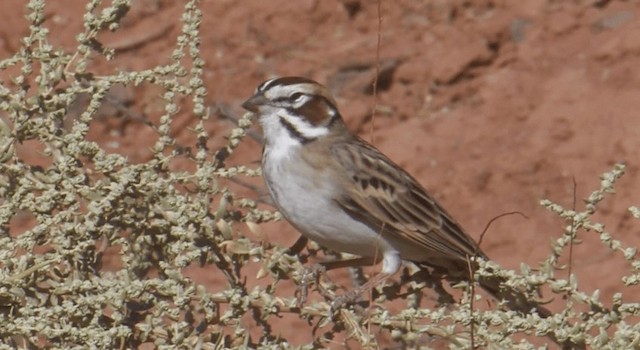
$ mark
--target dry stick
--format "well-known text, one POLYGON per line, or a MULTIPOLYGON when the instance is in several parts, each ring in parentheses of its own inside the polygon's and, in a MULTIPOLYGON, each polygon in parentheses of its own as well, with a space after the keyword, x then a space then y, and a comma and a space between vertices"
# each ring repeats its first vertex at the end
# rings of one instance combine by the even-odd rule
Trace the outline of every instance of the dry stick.
MULTIPOLYGON (((371 333, 371 309, 373 305, 373 290, 376 286, 372 286, 369 291, 369 308, 367 308, 368 316, 368 320, 367 331, 370 335, 371 333)), ((383 230, 384 232, 385 223, 383 222, 379 232, 379 236, 382 236, 383 230)), ((377 257, 378 255, 378 244, 375 245, 374 256, 377 257)), ((384 287, 384 282, 383 285, 384 287)))
POLYGON ((469 303, 470 313, 470 349, 472 350, 475 348, 474 341, 474 324, 475 326, 473 314, 474 309, 475 289, 475 276, 471 264, 469 257, 468 255, 466 258, 468 268, 470 284, 470 299, 469 303))
MULTIPOLYGON (((493 218, 488 222, 485 228, 482 233, 478 242, 478 248, 481 245, 483 238, 491 224, 496 220, 507 215, 518 214, 524 217, 524 218, 528 219, 527 215, 517 211, 513 211, 515 212, 510 212, 504 213, 493 218)), ((558 341, 554 334, 549 336, 556 344, 573 349, 585 349, 579 344, 564 344, 558 341)), ((575 187, 574 189, 574 211, 575 209, 575 187)), ((571 261, 571 251, 572 245, 570 245, 570 263, 571 261)), ((473 344, 473 333, 472 335, 472 346, 473 344)), ((471 279, 473 289, 473 278, 472 281, 471 279)), ((570 243, 573 243, 573 239, 572 239, 570 243)), ((574 182, 575 185, 575 179, 574 182)), ((568 265, 571 266, 571 264, 568 265)), ((474 304, 469 304, 472 305, 474 304)))
POLYGON ((375 115, 377 107, 377 89, 378 79, 380 71, 380 58, 381 36, 381 28, 382 24, 381 11, 381 4, 382 0, 377 0, 377 16, 378 20, 377 37, 376 54, 376 58, 375 73, 373 83, 372 110, 371 123, 370 136, 370 140, 371 144, 375 144, 374 129, 375 131, 375 115))
POLYGON ((152 42, 162 38, 174 27, 174 23, 168 21, 163 24, 158 25, 153 27, 149 30, 144 31, 138 34, 129 35, 125 38, 121 40, 110 43, 109 42, 109 46, 115 50, 122 52, 131 50, 137 48, 150 42, 152 42))
MULTIPOLYGON (((378 78, 380 70, 380 58, 381 36, 381 28, 382 24, 381 13, 381 4, 382 0, 377 0, 377 13, 378 23, 377 32, 376 55, 375 73, 373 82, 372 111, 371 117, 370 140, 371 144, 375 144, 375 139, 374 135, 375 127, 375 116, 377 105, 377 90, 378 78)), ((373 287, 369 292, 369 298, 370 302, 368 310, 369 314, 369 319, 367 327, 367 332, 371 335, 371 324, 370 319, 371 313, 370 311, 373 304, 373 287)), ((381 228, 380 235, 384 229, 384 223, 381 228)), ((375 256, 377 256, 377 248, 377 244, 376 247, 375 256)))
MULTIPOLYGON (((567 280, 571 280, 572 268, 572 258, 575 234, 574 233, 575 228, 574 225, 574 220, 572 217, 571 230, 571 235, 569 245, 569 252, 568 273, 567 280)), ((575 213, 576 207, 576 197, 577 185, 576 181, 575 176, 572 178, 573 182, 573 198, 572 209, 575 213)))
MULTIPOLYGON (((211 106, 213 108, 213 112, 223 119, 231 121, 234 125, 239 126, 239 119, 235 117, 232 113, 228 108, 228 107, 221 103, 216 103, 211 106)), ((260 144, 264 144, 264 139, 261 134, 252 130, 247 130, 246 132, 249 137, 255 141, 260 144)))
POLYGON ((480 247, 482 243, 484 237, 489 228, 493 222, 500 218, 510 215, 518 214, 527 219, 530 219, 526 215, 521 212, 517 211, 511 211, 513 212, 508 212, 504 213, 492 218, 487 224, 482 232, 478 241, 478 247, 480 247))

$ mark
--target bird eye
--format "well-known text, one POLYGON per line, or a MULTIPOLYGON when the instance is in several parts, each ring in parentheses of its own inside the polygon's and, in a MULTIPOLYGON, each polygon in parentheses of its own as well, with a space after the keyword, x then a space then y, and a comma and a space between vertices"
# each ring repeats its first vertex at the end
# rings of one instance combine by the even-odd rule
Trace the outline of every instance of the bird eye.
POLYGON ((293 93, 290 97, 291 100, 295 102, 300 101, 301 99, 304 95, 305 94, 301 93, 297 92, 299 93, 293 93))

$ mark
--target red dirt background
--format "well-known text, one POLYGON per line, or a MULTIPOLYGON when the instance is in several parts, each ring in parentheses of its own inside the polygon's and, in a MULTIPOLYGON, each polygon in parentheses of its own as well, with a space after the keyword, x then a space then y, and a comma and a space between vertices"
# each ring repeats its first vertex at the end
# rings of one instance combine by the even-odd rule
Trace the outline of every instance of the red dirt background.
MULTIPOLYGON (((416 0, 382 1, 380 61, 382 74, 374 126, 370 120, 373 101, 370 89, 375 74, 378 27, 377 2, 365 0, 322 1, 254 0, 204 0, 200 44, 206 64, 207 99, 211 106, 224 106, 235 115, 243 113, 240 105, 261 81, 277 75, 303 75, 327 84, 333 91, 349 127, 374 144, 415 176, 476 239, 492 217, 515 210, 528 215, 528 219, 511 215, 492 224, 481 246, 489 256, 507 268, 518 269, 521 261, 533 265, 548 255, 550 242, 561 234, 565 223, 538 204, 544 197, 571 208, 575 195, 578 210, 583 208, 582 199, 599 186, 599 176, 617 162, 626 162, 628 171, 616 187, 617 193, 604 200, 596 216, 625 245, 640 246, 640 225, 626 209, 632 205, 640 205, 640 68, 640 3, 636 1, 564 1, 542 0, 508 1, 416 0)), ((107 69, 137 70, 168 62, 182 23, 178 21, 185 1, 137 0, 117 33, 101 36, 104 45, 118 49, 115 61, 95 63, 107 69)), ((583 232, 572 263, 582 289, 588 293, 600 288, 603 302, 609 303, 614 292, 621 291, 620 274, 631 269, 619 255, 604 249, 595 235, 583 232)), ((119 122, 102 121, 92 131, 92 137, 138 162, 148 159, 155 132, 134 122, 114 131, 119 122)), ((85 1, 48 1, 46 26, 52 31, 51 43, 73 49, 77 32, 81 32, 85 1)), ((23 0, 4 0, 0 6, 0 57, 8 57, 20 47, 19 40, 28 33, 23 0)), ((135 110, 151 117, 161 114, 160 88, 146 85, 122 90, 120 98, 128 101, 135 110)), ((263 225, 268 238, 286 245, 293 243, 298 234, 285 223, 263 225)), ((232 126, 230 122, 214 116, 208 122, 212 147, 225 143, 221 138, 232 126)), ((232 159, 237 164, 260 160, 260 145, 249 140, 232 159)), ((283 327, 282 334, 295 345, 309 342, 309 334, 296 334, 295 327, 283 327)), ((195 124, 195 118, 184 112, 173 122, 178 132, 195 124)), ((192 273, 214 289, 217 281, 205 270, 192 273)), ((638 288, 621 290, 631 299, 638 288)), ((194 135, 185 130, 185 140, 194 135)))

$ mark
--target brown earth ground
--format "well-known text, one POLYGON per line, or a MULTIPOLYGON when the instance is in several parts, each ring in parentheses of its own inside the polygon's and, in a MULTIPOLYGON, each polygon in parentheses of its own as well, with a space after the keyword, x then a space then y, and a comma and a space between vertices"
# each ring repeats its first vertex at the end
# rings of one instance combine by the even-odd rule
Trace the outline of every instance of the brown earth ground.
MULTIPOLYGON (((605 200, 596 216, 622 243, 640 247, 640 226, 626 208, 640 203, 640 1, 561 1, 545 0, 427 1, 407 0, 382 2, 380 61, 382 75, 373 127, 370 119, 373 100, 370 88, 375 73, 378 26, 376 1, 203 0, 202 48, 206 66, 207 99, 211 106, 224 106, 235 115, 243 113, 240 105, 260 82, 276 75, 303 75, 327 84, 333 90, 349 127, 374 144, 417 178, 476 239, 491 219, 505 212, 518 211, 529 217, 508 216, 492 224, 481 246, 487 254, 506 268, 519 269, 521 261, 534 266, 548 254, 551 240, 563 233, 564 222, 538 204, 543 197, 569 207, 577 197, 577 209, 583 208, 582 200, 599 186, 599 176, 617 162, 626 162, 628 171, 616 187, 617 193, 605 200)), ((105 35, 102 42, 119 50, 114 61, 97 63, 111 69, 137 70, 168 62, 179 30, 183 1, 141 0, 135 2, 118 35, 105 35)), ((623 289, 619 276, 630 269, 621 257, 604 248, 595 234, 582 232, 583 243, 575 247, 572 267, 583 291, 590 293, 600 288, 602 300, 609 305, 613 293, 623 291, 629 300, 639 289, 623 289)), ((132 122, 120 132, 113 132, 111 123, 97 123, 91 137, 130 157, 131 162, 147 160, 155 134, 148 128, 132 122)), ((86 1, 47 1, 47 25, 52 32, 53 44, 73 48, 86 1)), ((19 47, 19 38, 27 34, 24 0, 4 0, 0 6, 0 57, 7 57, 19 47)), ((158 87, 143 86, 121 92, 137 112, 152 116, 161 114, 158 87)), ((306 325, 297 319, 283 318, 281 335, 296 346, 311 341, 306 325)), ((286 222, 263 225, 267 238, 288 246, 299 236, 286 222)), ((243 164, 259 160, 260 145, 249 140, 234 156, 233 162, 243 164)), ((208 125, 213 136, 222 136, 233 126, 228 121, 212 116, 208 125)), ((220 280, 208 271, 193 269, 192 275, 215 290, 220 280)), ((179 131, 193 125, 195 120, 185 113, 173 123, 179 131)), ((338 271, 330 275, 337 281, 347 273, 338 271)), ((293 293, 293 284, 281 292, 293 293)), ((212 147, 225 141, 212 140, 212 147)))

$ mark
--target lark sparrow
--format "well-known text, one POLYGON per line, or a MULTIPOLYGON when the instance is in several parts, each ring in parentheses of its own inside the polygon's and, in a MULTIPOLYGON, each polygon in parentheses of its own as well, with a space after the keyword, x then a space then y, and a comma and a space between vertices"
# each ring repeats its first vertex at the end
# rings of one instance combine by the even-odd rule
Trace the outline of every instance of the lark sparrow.
MULTIPOLYGON (((257 115, 263 130, 265 142, 262 161, 263 173, 269 193, 282 215, 307 238, 335 251, 350 253, 362 257, 357 263, 372 264, 382 261, 382 271, 374 280, 379 281, 397 272, 405 260, 440 271, 452 280, 469 279, 469 257, 487 258, 476 243, 413 177, 370 144, 349 132, 328 89, 314 81, 299 77, 284 77, 266 81, 258 86, 253 96, 243 103, 243 107, 257 115)), ((498 298, 507 300, 509 307, 527 312, 534 308, 543 316, 548 316, 550 312, 535 303, 527 301, 515 291, 501 292, 499 279, 483 278, 478 281, 485 289, 498 298)))

